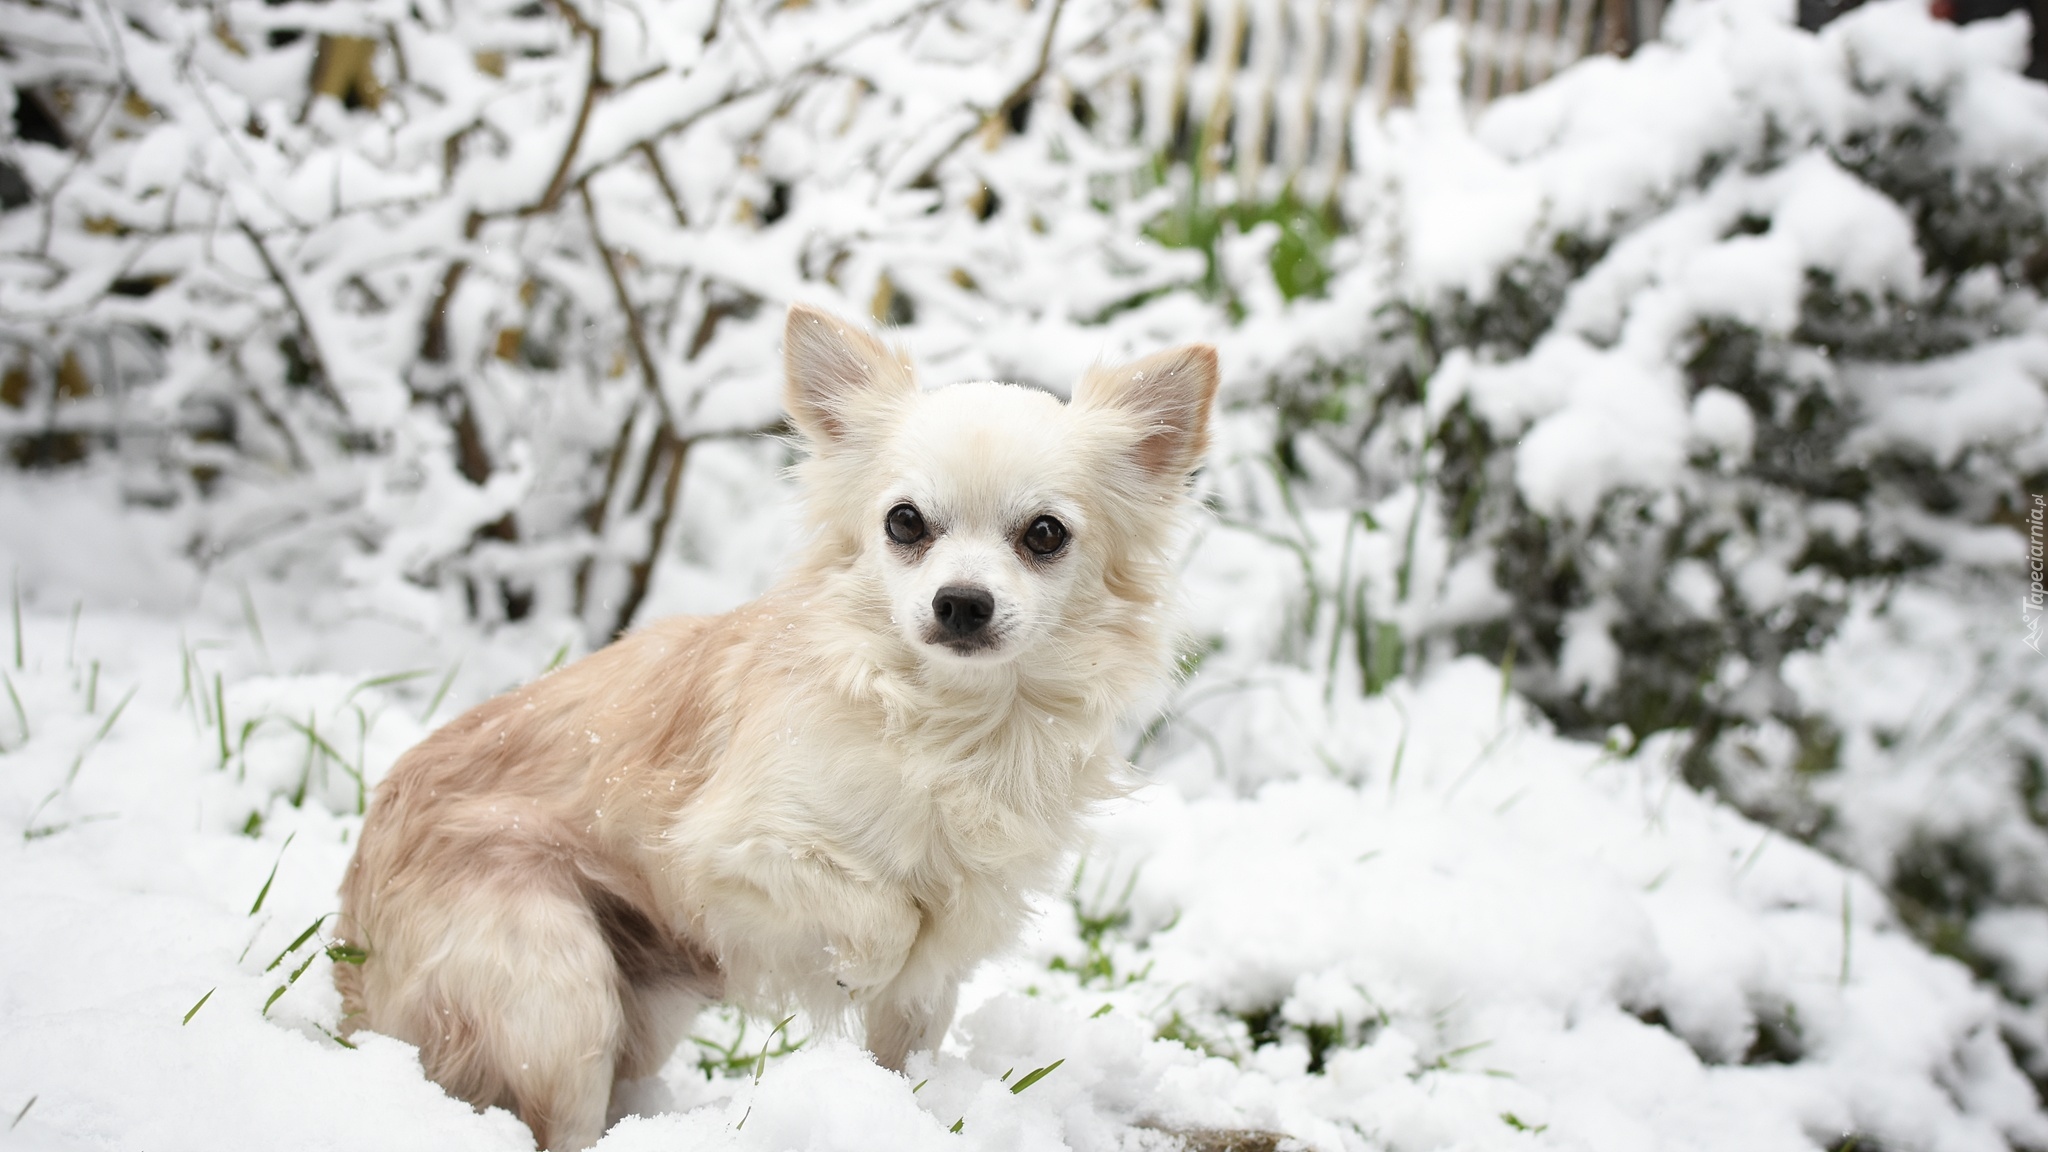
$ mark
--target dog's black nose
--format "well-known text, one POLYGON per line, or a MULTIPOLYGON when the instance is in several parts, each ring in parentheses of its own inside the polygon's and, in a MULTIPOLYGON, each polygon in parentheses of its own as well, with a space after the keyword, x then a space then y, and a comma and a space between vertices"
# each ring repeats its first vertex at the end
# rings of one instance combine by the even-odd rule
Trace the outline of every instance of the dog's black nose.
POLYGON ((994 599, 989 593, 979 588, 961 585, 950 585, 941 588, 934 597, 933 604, 934 617, 940 629, 954 637, 965 639, 982 631, 994 613, 994 599))

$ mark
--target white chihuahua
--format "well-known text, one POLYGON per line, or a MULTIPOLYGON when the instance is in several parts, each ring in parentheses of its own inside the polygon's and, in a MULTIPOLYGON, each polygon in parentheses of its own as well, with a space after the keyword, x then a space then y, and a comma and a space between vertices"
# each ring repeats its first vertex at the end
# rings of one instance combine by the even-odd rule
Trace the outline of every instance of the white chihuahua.
POLYGON ((841 320, 798 306, 787 319, 785 403, 810 455, 797 467, 814 536, 795 571, 767 596, 722 617, 668 619, 463 715, 408 752, 379 787, 342 890, 341 936, 367 958, 335 968, 349 1030, 372 1029, 418 1045, 426 1072, 457 1096, 514 1110, 549 1150, 584 1149, 602 1135, 613 1082, 656 1072, 706 1000, 722 997, 758 1013, 798 1006, 827 1024, 858 1008, 875 1059, 891 1069, 944 1038, 961 978, 1018 933, 1030 894, 1049 889, 1090 802, 1116 793, 1122 762, 1111 745, 1112 726, 1171 666, 1171 558, 1191 472, 1203 457, 1217 373, 1214 349, 1194 345, 1084 377, 1070 405, 1025 387, 975 382, 922 393, 905 359, 841 320))

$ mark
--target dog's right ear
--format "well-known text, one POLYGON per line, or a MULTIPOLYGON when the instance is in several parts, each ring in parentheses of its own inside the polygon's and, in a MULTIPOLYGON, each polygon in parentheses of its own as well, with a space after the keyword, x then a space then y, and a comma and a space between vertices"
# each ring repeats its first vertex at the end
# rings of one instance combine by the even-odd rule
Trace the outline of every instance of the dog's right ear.
POLYGON ((816 450, 824 451, 844 440, 862 405, 917 391, 910 364, 858 326, 801 303, 790 308, 785 331, 785 381, 784 404, 795 425, 816 450))
POLYGON ((1210 344, 1190 344, 1120 366, 1098 366, 1088 371, 1074 392, 1074 405, 1084 409, 1120 409, 1134 417, 1144 430, 1135 448, 1135 459, 1147 473, 1179 483, 1200 464, 1208 444, 1209 417, 1218 388, 1218 355, 1210 344))

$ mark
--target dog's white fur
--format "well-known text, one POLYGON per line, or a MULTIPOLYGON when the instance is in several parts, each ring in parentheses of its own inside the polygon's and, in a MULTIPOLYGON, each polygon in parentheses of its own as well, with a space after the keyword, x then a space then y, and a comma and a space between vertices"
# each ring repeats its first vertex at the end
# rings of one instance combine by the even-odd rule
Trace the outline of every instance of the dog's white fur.
POLYGON ((803 307, 788 317, 786 405, 809 453, 798 469, 813 533, 800 565, 769 595, 722 617, 668 619, 462 716, 409 751, 378 790, 342 892, 340 935, 368 958, 336 967, 349 1030, 370 1029, 418 1044, 428 1074, 471 1103, 512 1107, 548 1149, 584 1148, 601 1136, 613 1082, 655 1072, 706 999, 723 997, 759 1012, 800 1006, 821 1022, 858 1011, 873 1055, 891 1069, 944 1037, 960 979, 1017 933, 1030 893, 1047 889, 1089 803, 1117 790, 1112 725, 1171 665, 1170 554, 1191 471, 1201 459, 1216 381, 1214 350, 1195 345, 1086 375, 1070 405, 1042 392, 985 382, 920 392, 906 361, 857 329, 803 307), (994 611, 974 648, 939 626, 935 594, 964 585, 988 592, 994 611), (1066 527, 1067 544, 1048 558, 1031 553, 1021 534, 1046 514, 1066 527), (884 522, 904 502, 920 512, 929 536, 912 547, 890 540, 884 522))

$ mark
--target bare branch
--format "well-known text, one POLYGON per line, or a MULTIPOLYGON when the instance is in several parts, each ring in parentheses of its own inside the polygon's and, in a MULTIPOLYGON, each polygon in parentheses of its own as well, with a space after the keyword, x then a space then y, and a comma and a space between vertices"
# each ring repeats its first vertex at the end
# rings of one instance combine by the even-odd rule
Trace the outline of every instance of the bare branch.
POLYGON ((350 416, 346 403, 336 390, 325 359, 306 312, 288 278, 272 256, 261 236, 244 220, 238 217, 236 223, 238 228, 253 246, 270 277, 280 289, 288 308, 294 316, 300 353, 307 360, 315 389, 346 419, 350 416))
MULTIPOLYGON (((668 434, 657 438, 656 448, 662 448, 666 439, 667 465, 660 500, 650 529, 646 551, 629 567, 629 583, 612 626, 612 634, 623 633, 632 623, 648 591, 654 566, 661 552, 668 528, 679 501, 680 482, 693 440, 668 434)), ((651 449, 649 461, 650 472, 655 458, 651 449)))
POLYGON ((602 36, 600 30, 586 21, 570 0, 555 0, 555 6, 588 43, 588 76, 576 119, 557 166, 539 202, 519 211, 518 215, 533 215, 553 210, 567 188, 595 104, 608 88, 602 77, 602 36))
POLYGON ((999 118, 1006 118, 1033 95, 1049 69, 1054 40, 1066 0, 1052 0, 1053 5, 1033 70, 992 109, 984 112, 980 121, 963 131, 934 155, 910 183, 912 187, 928 186, 935 181, 938 167, 988 123, 999 118))
POLYGON ((662 388, 659 372, 647 341, 644 326, 618 268, 616 258, 604 240, 594 205, 586 182, 578 183, 578 190, 593 241, 614 290, 616 299, 626 324, 629 340, 640 368, 644 384, 658 405, 664 427, 673 428, 675 424, 662 388))
POLYGON ((637 147, 647 161, 652 174, 668 200, 679 228, 689 228, 688 217, 682 201, 667 173, 665 167, 651 141, 642 140, 637 147))

